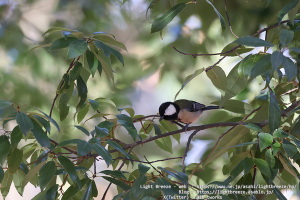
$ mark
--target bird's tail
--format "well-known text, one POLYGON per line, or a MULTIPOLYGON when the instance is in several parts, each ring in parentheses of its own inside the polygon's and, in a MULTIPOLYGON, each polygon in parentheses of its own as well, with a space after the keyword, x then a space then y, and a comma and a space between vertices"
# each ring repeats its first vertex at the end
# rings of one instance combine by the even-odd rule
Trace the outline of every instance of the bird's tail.
POLYGON ((218 106, 207 106, 202 110, 207 110, 220 109, 220 107, 218 106))

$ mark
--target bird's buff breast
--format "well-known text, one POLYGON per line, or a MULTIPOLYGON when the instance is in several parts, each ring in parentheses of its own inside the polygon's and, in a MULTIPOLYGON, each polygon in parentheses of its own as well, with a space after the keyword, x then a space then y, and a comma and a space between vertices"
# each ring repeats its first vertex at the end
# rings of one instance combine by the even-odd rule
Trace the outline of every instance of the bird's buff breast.
POLYGON ((200 117, 201 111, 194 112, 190 112, 186 110, 181 110, 178 115, 178 120, 181 122, 188 124, 192 123, 198 119, 200 117))

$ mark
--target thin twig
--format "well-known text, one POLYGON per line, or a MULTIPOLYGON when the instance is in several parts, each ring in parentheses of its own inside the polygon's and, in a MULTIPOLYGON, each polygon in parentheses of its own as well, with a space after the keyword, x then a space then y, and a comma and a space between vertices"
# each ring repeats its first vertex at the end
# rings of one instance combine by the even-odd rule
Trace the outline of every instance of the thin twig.
MULTIPOLYGON (((101 200, 105 200, 105 198, 109 189, 112 184, 111 182, 110 182, 105 191, 101 199, 101 200)), ((118 171, 120 171, 124 165, 126 161, 125 159, 117 170, 118 171)), ((128 154, 130 154, 133 148, 130 148, 128 152, 128 154)))
POLYGON ((227 11, 227 7, 226 0, 224 0, 225 6, 225 10, 227 18, 227 19, 231 33, 237 38, 239 38, 233 31, 230 23, 229 16, 227 11))

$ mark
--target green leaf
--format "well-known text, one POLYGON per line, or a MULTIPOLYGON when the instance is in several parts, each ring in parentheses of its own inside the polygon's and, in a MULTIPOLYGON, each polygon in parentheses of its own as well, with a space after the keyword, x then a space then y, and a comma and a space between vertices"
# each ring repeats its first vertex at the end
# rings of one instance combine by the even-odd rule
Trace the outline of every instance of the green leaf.
MULTIPOLYGON (((242 101, 236 100, 227 100, 226 102, 222 104, 222 107, 229 111, 236 113, 247 114, 248 114, 253 111, 253 107, 249 104, 242 101)), ((217 102, 213 102, 213 104, 220 104, 220 103, 218 100, 217 102)))
POLYGON ((0 183, 1 183, 4 177, 4 171, 2 167, 0 165, 0 183))
POLYGON ((269 95, 269 125, 270 133, 273 133, 275 129, 277 129, 279 127, 281 118, 281 111, 275 95, 275 93, 271 92, 269 95))
POLYGON ((48 191, 45 190, 39 193, 35 196, 33 196, 35 197, 31 199, 33 200, 45 200, 46 198, 46 192, 48 191))
POLYGON ((123 190, 125 191, 130 189, 130 186, 123 182, 113 178, 105 176, 103 176, 101 177, 105 179, 111 183, 112 183, 118 186, 123 190))
POLYGON ((69 100, 70 99, 68 95, 64 92, 61 96, 59 102, 60 119, 62 121, 66 118, 69 112, 69 106, 67 104, 69 100))
POLYGON ((221 24, 222 30, 223 32, 226 28, 226 24, 225 21, 223 17, 214 6, 209 0, 206 0, 206 2, 210 4, 213 8, 216 13, 217 14, 221 24))
POLYGON ((250 171, 253 167, 254 163, 252 159, 248 157, 246 157, 243 161, 244 170, 244 174, 246 174, 250 172, 250 171))
POLYGON ((223 137, 222 137, 220 141, 216 146, 215 150, 212 152, 210 157, 205 161, 204 166, 205 166, 228 151, 228 149, 223 147, 227 147, 234 146, 238 144, 240 144, 241 139, 248 135, 249 133, 249 129, 243 126, 236 126, 234 129, 229 132, 223 137), (218 149, 220 149, 221 150, 215 151, 218 149), (222 149, 220 148, 224 148, 222 149))
POLYGON ((257 144, 257 141, 252 141, 254 142, 250 142, 242 143, 237 145, 231 146, 222 147, 222 148, 215 150, 218 151, 225 148, 234 148, 239 147, 246 146, 254 144, 257 144))
POLYGON ((272 153, 272 149, 268 149, 265 154, 267 163, 269 163, 269 164, 272 169, 275 165, 275 158, 272 153))
POLYGON ((98 62, 97 58, 94 56, 93 52, 92 52, 89 50, 88 50, 86 52, 86 57, 89 68, 93 77, 97 70, 99 60, 98 62))
POLYGON ((230 175, 232 178, 233 181, 244 169, 244 162, 243 160, 239 162, 230 173, 230 175))
POLYGON ((151 33, 157 32, 160 31, 170 23, 177 14, 178 14, 185 8, 186 4, 187 3, 180 3, 170 9, 169 11, 162 16, 154 20, 151 27, 151 33))
POLYGON ((111 146, 116 149, 123 154, 130 160, 131 160, 131 158, 129 154, 123 150, 123 149, 120 145, 115 142, 109 140, 105 142, 111 146))
POLYGON ((276 51, 274 51, 271 56, 271 64, 272 62, 273 70, 279 69, 277 68, 281 67, 279 66, 282 65, 284 57, 282 52, 276 51))
POLYGON ((106 43, 108 43, 117 47, 121 48, 126 51, 127 51, 127 50, 124 44, 120 42, 115 40, 114 38, 108 36, 102 35, 98 35, 100 36, 94 36, 94 38, 106 43))
POLYGON ((271 69, 271 55, 269 54, 262 56, 254 65, 252 69, 251 70, 251 74, 250 78, 252 79, 258 76, 263 74, 264 73, 268 70, 271 69))
POLYGON ((151 168, 140 163, 138 166, 139 171, 140 175, 140 176, 145 175, 145 173, 151 168))
POLYGON ((61 38, 54 41, 50 47, 49 50, 55 50, 68 47, 72 41, 73 42, 75 39, 76 41, 76 38, 70 37, 65 37, 67 38, 63 37, 65 38, 61 38))
POLYGON ((206 72, 208 77, 209 77, 212 82, 213 83, 215 87, 219 89, 223 96, 227 88, 227 82, 226 75, 222 68, 218 66, 216 66, 206 72))
POLYGON ((0 99, 0 120, 1 118, 10 117, 14 118, 17 113, 17 109, 16 111, 14 104, 10 103, 12 102, 5 101, 0 99))
POLYGON ((155 132, 155 135, 161 135, 162 133, 158 125, 154 123, 153 124, 155 132))
POLYGON ((41 168, 45 163, 47 161, 44 161, 40 163, 34 167, 29 170, 29 171, 24 178, 21 185, 24 187, 26 186, 28 182, 32 180, 33 178, 37 177, 37 174, 41 168))
POLYGON ((47 135, 45 131, 40 126, 37 122, 33 121, 34 128, 31 131, 36 139, 39 143, 41 146, 46 147, 50 147, 51 145, 50 140, 47 135))
POLYGON ((59 31, 74 31, 74 30, 61 27, 54 27, 49 29, 45 32, 44 32, 42 36, 46 35, 47 34, 59 31))
POLYGON ((73 163, 67 158, 63 156, 58 156, 58 159, 61 164, 65 170, 69 175, 70 178, 76 183, 77 183, 78 187, 81 188, 81 183, 76 173, 76 171, 73 163))
POLYGON ((128 132, 134 140, 135 140, 137 136, 137 132, 136 128, 135 128, 133 123, 131 117, 128 116, 124 114, 120 114, 116 115, 118 119, 118 123, 120 123, 128 132))
POLYGON ((171 176, 175 178, 181 182, 186 185, 188 184, 188 178, 187 174, 180 172, 177 171, 173 169, 166 167, 167 168, 158 167, 161 171, 165 172, 171 176))
POLYGON ((284 57, 283 62, 283 67, 285 71, 285 73, 288 79, 288 81, 290 81, 294 78, 296 77, 297 73, 297 67, 295 63, 289 58, 288 57, 284 57))
POLYGON ((254 161, 255 164, 261 172, 263 174, 270 178, 271 176, 271 172, 270 168, 268 164, 265 160, 257 158, 255 158, 254 161))
POLYGON ((273 136, 275 138, 285 138, 289 136, 289 135, 282 130, 280 129, 278 129, 274 131, 273 136))
POLYGON ((171 138, 170 137, 169 135, 168 137, 166 137, 160 138, 155 140, 155 142, 161 149, 170 153, 173 153, 172 142, 171 138))
POLYGON ((90 135, 88 131, 83 127, 82 126, 74 125, 77 129, 81 130, 82 132, 88 136, 90 135))
POLYGON ((13 182, 15 186, 16 189, 21 196, 23 196, 24 188, 22 185, 22 182, 25 176, 25 173, 21 170, 20 169, 16 171, 13 175, 13 182))
POLYGON ((110 52, 111 53, 123 64, 124 67, 124 62, 122 54, 117 51, 114 49, 103 43, 99 41, 95 41, 94 44, 95 42, 96 47, 103 50, 105 55, 108 57, 110 56, 110 52))
POLYGON ((293 0, 291 1, 282 8, 279 12, 277 17, 278 21, 278 24, 280 24, 284 16, 298 4, 299 0, 293 0))
POLYGON ((92 106, 93 110, 95 110, 96 111, 99 107, 99 102, 98 101, 89 99, 90 105, 92 106))
POLYGON ((77 115, 77 122, 79 123, 84 119, 87 114, 89 110, 89 105, 87 104, 83 106, 82 106, 79 111, 77 115))
POLYGON ((50 126, 50 122, 45 119, 42 117, 37 115, 33 115, 34 118, 44 127, 46 131, 50 133, 51 127, 50 126))
POLYGON ((20 128, 20 129, 25 136, 33 127, 33 124, 31 120, 26 114, 22 112, 18 112, 16 116, 16 120, 20 128))
POLYGON ((97 126, 101 128, 106 128, 109 132, 111 130, 114 125, 114 122, 108 121, 104 121, 100 123, 97 125, 97 126))
POLYGON ((12 131, 11 136, 11 146, 14 148, 16 148, 21 140, 23 136, 21 131, 19 127, 20 126, 16 126, 12 131))
POLYGON ((58 192, 58 186, 60 185, 56 184, 55 185, 48 189, 46 193, 46 200, 51 200, 56 199, 56 197, 58 193, 57 190, 58 192))
POLYGON ((10 146, 9 139, 7 136, 3 135, 1 135, 0 138, 0 164, 2 165, 5 160, 6 160, 9 153, 10 146))
POLYGON ((271 145, 272 147, 273 155, 276 155, 278 151, 280 151, 281 144, 277 141, 275 141, 275 143, 271 145))
POLYGON ((285 170, 287 170, 289 173, 295 177, 298 177, 298 172, 289 161, 286 157, 281 154, 280 153, 278 157, 285 170))
POLYGON ((107 128, 103 128, 96 126, 95 125, 95 129, 96 135, 100 138, 104 138, 109 135, 109 132, 107 128))
POLYGON ((36 109, 44 115, 57 129, 59 133, 60 131, 60 129, 56 121, 52 119, 52 118, 42 111, 36 108, 36 109))
POLYGON ((81 199, 82 200, 90 200, 92 192, 92 182, 93 181, 89 180, 87 182, 87 187, 85 192, 81 199))
POLYGON ((78 108, 83 105, 86 99, 87 99, 87 95, 88 91, 86 84, 80 75, 77 79, 77 83, 78 97, 80 97, 80 101, 77 106, 77 108, 78 108))
POLYGON ((295 47, 291 47, 290 50, 291 50, 299 54, 300 54, 300 48, 295 47))
POLYGON ((286 29, 282 29, 279 34, 280 43, 285 46, 286 46, 292 41, 294 36, 294 32, 286 29))
POLYGON ((255 124, 251 123, 249 123, 245 125, 244 126, 254 131, 259 132, 263 132, 263 131, 260 127, 255 124))
POLYGON ((52 161, 50 161, 43 165, 43 166, 39 171, 39 183, 42 191, 43 189, 44 191, 44 189, 54 176, 56 171, 56 167, 54 162, 52 161))
POLYGON ((70 72, 69 73, 69 83, 74 82, 79 76, 81 72, 82 68, 82 64, 80 62, 76 62, 74 66, 70 72))
POLYGON ((290 158, 293 158, 296 154, 298 151, 295 145, 294 145, 288 141, 284 139, 282 145, 283 148, 290 158))
POLYGON ((245 37, 241 37, 234 41, 234 43, 235 43, 248 46, 260 47, 263 46, 267 47, 271 47, 275 46, 273 44, 269 42, 256 37, 248 36, 243 36, 245 37))
POLYGON ((13 177, 12 174, 10 174, 9 170, 6 170, 4 174, 3 181, 2 179, 1 185, 1 189, 0 187, 1 193, 2 195, 4 199, 5 199, 8 194, 11 187, 12 181, 13 181, 13 177))
POLYGON ((88 154, 92 149, 92 145, 90 143, 83 140, 79 140, 77 143, 77 152, 80 156, 84 156, 88 154))
POLYGON ((30 53, 34 50, 38 48, 49 47, 50 47, 52 43, 48 43, 48 44, 39 45, 32 48, 27 52, 30 53))
POLYGON ((271 146, 271 145, 273 142, 273 136, 271 134, 267 133, 259 133, 259 146, 261 151, 266 148, 270 146, 271 146))
POLYGON ((8 169, 11 174, 15 173, 18 170, 20 165, 22 161, 23 155, 23 151, 16 148, 16 149, 9 154, 7 158, 8 165, 8 169))
POLYGON ((112 157, 108 150, 107 150, 100 144, 93 144, 92 147, 95 152, 100 156, 103 158, 107 165, 108 167, 112 161, 112 157))
POLYGON ((79 39, 76 40, 70 43, 68 53, 68 58, 75 58, 82 55, 83 54, 84 54, 87 49, 87 45, 86 41, 79 39))
POLYGON ((177 97, 183 88, 192 80, 199 75, 204 71, 204 68, 202 68, 197 70, 194 72, 194 73, 186 77, 181 87, 181 88, 176 94, 174 99, 176 100, 177 97))

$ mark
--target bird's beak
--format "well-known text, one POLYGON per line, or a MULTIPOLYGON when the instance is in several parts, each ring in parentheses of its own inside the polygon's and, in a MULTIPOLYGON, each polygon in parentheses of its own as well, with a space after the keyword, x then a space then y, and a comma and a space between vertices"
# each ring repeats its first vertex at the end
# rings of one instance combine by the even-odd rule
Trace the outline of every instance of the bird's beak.
POLYGON ((160 121, 165 117, 161 116, 159 120, 160 121))

